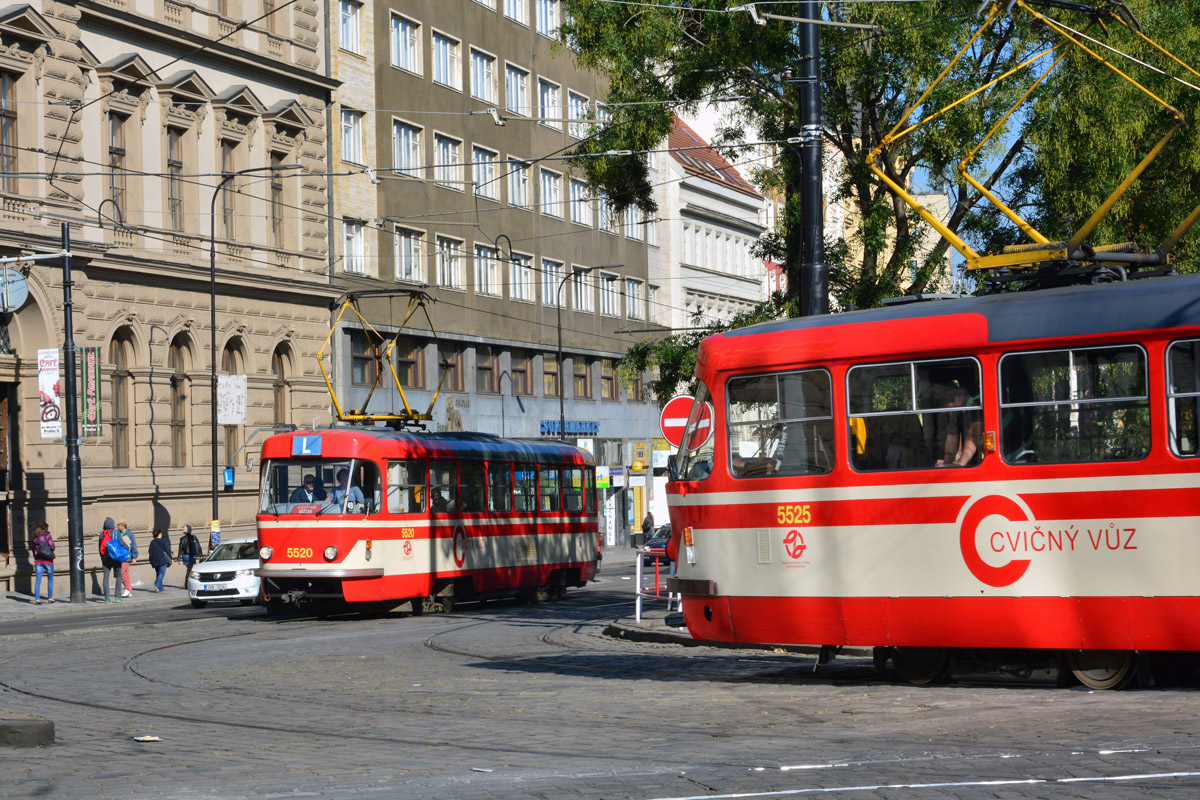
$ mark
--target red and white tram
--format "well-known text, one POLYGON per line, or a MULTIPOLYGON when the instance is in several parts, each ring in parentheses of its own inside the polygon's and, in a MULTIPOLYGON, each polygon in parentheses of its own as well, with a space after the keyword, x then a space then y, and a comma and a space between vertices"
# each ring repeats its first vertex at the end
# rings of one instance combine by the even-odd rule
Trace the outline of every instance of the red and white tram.
POLYGON ((448 611, 456 601, 507 595, 560 597, 567 586, 582 586, 595 576, 599 543, 594 464, 588 452, 557 441, 507 440, 476 433, 403 433, 374 428, 339 428, 271 436, 263 445, 260 506, 257 522, 264 598, 270 603, 317 600, 397 606, 410 600, 415 614, 437 603, 448 611))
POLYGON ((1200 651, 1200 278, 1176 277, 901 305, 829 316, 767 323, 707 338, 697 354, 698 397, 714 409, 711 437, 698 427, 704 403, 696 403, 668 488, 683 613, 694 637, 717 641, 872 646, 907 679, 920 683, 941 675, 948 658, 1036 651, 1098 689, 1124 685, 1153 651, 1200 651))

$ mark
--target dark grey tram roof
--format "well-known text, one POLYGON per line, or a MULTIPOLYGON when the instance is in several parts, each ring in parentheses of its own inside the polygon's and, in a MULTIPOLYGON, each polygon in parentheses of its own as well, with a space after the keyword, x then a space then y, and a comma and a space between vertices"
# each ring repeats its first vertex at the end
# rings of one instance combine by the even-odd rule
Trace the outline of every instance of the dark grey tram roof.
POLYGON ((987 319, 989 341, 996 342, 1088 335, 1191 326, 1200 326, 1200 274, 1144 279, 1126 282, 1007 293, 954 300, 942 300, 811 317, 766 322, 722 334, 729 337, 822 328, 827 326, 894 321, 974 313, 983 315, 987 319))

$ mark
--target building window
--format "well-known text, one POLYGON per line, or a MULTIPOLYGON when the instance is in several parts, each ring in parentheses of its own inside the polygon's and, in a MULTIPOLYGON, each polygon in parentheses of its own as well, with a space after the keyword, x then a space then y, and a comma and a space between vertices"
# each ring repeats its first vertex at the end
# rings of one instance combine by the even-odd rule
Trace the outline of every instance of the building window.
POLYGON ((287 359, 283 347, 281 346, 276 348, 272 356, 272 397, 274 423, 277 428, 290 424, 290 402, 287 377, 287 359))
POLYGON ((393 155, 395 170, 399 174, 415 178, 423 177, 421 173, 422 161, 421 154, 421 128, 401 122, 395 121, 393 125, 393 155))
POLYGON ((559 366, 556 354, 552 353, 543 353, 543 382, 544 396, 551 397, 555 397, 559 396, 560 390, 560 381, 559 366))
POLYGON ((487 8, 494 10, 496 6, 495 4, 495 0, 475 0, 475 2, 487 8))
POLYGON ((342 160, 348 162, 359 164, 365 163, 363 153, 362 119, 363 114, 357 110, 343 109, 341 113, 342 131, 342 160))
POLYGON ((461 167, 461 141, 439 134, 435 134, 435 178, 438 184, 450 188, 461 191, 463 187, 461 167))
POLYGON ((573 223, 590 226, 592 222, 591 203, 588 193, 587 185, 583 181, 570 180, 570 218, 573 223))
POLYGON ((544 306, 557 306, 559 302, 560 283, 562 279, 563 263, 542 259, 542 300, 544 306))
POLYGON ((401 17, 391 16, 391 57, 393 66, 419 74, 422 72, 420 24, 401 17))
MULTIPOLYGON (((226 181, 221 191, 221 205, 224 237, 231 241, 236 239, 236 222, 235 197, 233 181, 226 181)), ((231 177, 235 170, 235 143, 228 140, 221 140, 221 168, 222 176, 226 178, 231 177)))
POLYGON ((587 117, 587 110, 588 102, 587 98, 574 92, 568 91, 568 118, 570 122, 568 129, 569 134, 576 138, 583 138, 587 135, 584 121, 587 117))
POLYGON ((649 317, 656 322, 661 322, 662 318, 662 310, 659 299, 660 289, 658 286, 649 286, 647 296, 649 311, 649 317))
POLYGON ((637 372, 633 376, 629 378, 625 385, 627 397, 630 402, 644 402, 644 391, 643 376, 641 372, 637 372))
POLYGON ((269 174, 269 205, 271 240, 274 247, 282 249, 285 244, 284 209, 284 195, 283 174, 279 168, 283 166, 284 157, 282 153, 272 152, 270 158, 272 169, 269 174))
POLYGON ((602 316, 620 316, 619 283, 619 277, 615 275, 601 274, 599 278, 600 300, 600 309, 602 316))
POLYGON ((547 170, 541 170, 541 210, 544 215, 562 218, 561 195, 561 175, 547 170))
POLYGON ((510 156, 508 177, 509 191, 509 204, 514 207, 529 208, 529 167, 523 162, 510 156))
MULTIPOLYGON (((227 375, 244 375, 244 361, 237 340, 232 340, 224 346, 221 361, 221 370, 227 375)), ((233 466, 241 445, 240 425, 224 425, 225 465, 233 466)))
POLYGON ((116 213, 122 221, 126 214, 126 165, 125 124, 127 117, 114 113, 110 113, 108 121, 109 125, 108 152, 109 184, 109 197, 116 206, 116 213))
POLYGON ((442 389, 449 391, 463 391, 462 360, 462 349, 460 345, 453 343, 445 343, 438 346, 439 363, 443 376, 442 389))
POLYGON ((561 120, 562 116, 560 90, 557 85, 540 78, 538 82, 539 104, 539 117, 540 123, 548 127, 558 130, 562 128, 561 120))
POLYGON ((533 281, 530 260, 528 256, 513 254, 510 261, 510 299, 528 302, 533 301, 533 281))
POLYGON ((615 360, 608 358, 600 359, 601 395, 601 400, 617 400, 615 365, 615 360))
POLYGON ((588 273, 578 273, 573 274, 570 281, 572 285, 575 311, 590 312, 594 310, 593 289, 591 277, 588 273))
POLYGON ((634 279, 626 279, 626 305, 628 318, 640 320, 645 318, 643 307, 643 285, 641 281, 634 279))
POLYGON ((180 232, 184 231, 183 195, 182 190, 182 177, 183 167, 182 144, 184 132, 178 128, 168 127, 166 134, 167 221, 170 230, 180 232))
POLYGON ((461 90, 460 47, 459 42, 442 35, 434 33, 432 38, 433 52, 433 78, 434 82, 457 90, 461 90))
POLYGON ((653 246, 658 246, 658 237, 657 218, 649 216, 646 212, 640 212, 640 216, 642 221, 642 229, 644 234, 644 238, 647 244, 653 246))
POLYGON ((510 64, 506 66, 506 109, 515 114, 529 116, 529 72, 510 64))
POLYGON ((511 350, 510 359, 511 391, 512 395, 533 395, 530 362, 530 356, 525 350, 511 350))
POLYGON ((545 36, 552 38, 556 36, 559 25, 559 0, 536 0, 537 32, 545 36))
POLYGON ((591 366, 583 356, 576 356, 572 358, 573 370, 573 390, 575 398, 588 399, 593 397, 591 366))
POLYGON ((344 272, 354 274, 366 274, 365 233, 363 222, 349 219, 343 219, 343 264, 344 272))
POLYGON ((6 193, 17 193, 17 175, 18 153, 16 81, 10 73, 0 72, 0 190, 6 193))
POLYGON ((187 418, 189 385, 187 375, 187 339, 181 334, 173 339, 168 352, 168 367, 171 371, 170 386, 170 403, 171 453, 173 466, 188 466, 187 418))
POLYGON ((506 17, 515 21, 523 25, 528 25, 528 14, 526 0, 504 0, 504 13, 506 17))
POLYGON ((340 12, 339 41, 341 49, 356 53, 361 53, 360 46, 359 24, 361 5, 353 0, 340 0, 340 12))
POLYGON ((471 49, 471 95, 476 98, 488 103, 494 103, 496 99, 495 68, 496 60, 493 56, 471 49))
POLYGON ((629 239, 639 241, 643 239, 641 226, 638 221, 638 215, 637 211, 633 206, 626 209, 624 216, 625 224, 625 236, 629 239))
POLYGON ((479 345, 475 347, 476 357, 476 393, 493 393, 497 391, 496 384, 495 356, 491 348, 485 345, 479 345))
POLYGON ((402 337, 397 340, 395 349, 396 357, 396 368, 400 386, 406 389, 425 389, 424 362, 424 347, 421 342, 409 337, 402 337))
POLYGON ((475 271, 475 288, 477 294, 498 295, 502 292, 499 276, 499 268, 497 260, 497 251, 493 248, 476 244, 474 257, 475 271))
POLYGON ((351 381, 354 386, 367 386, 374 385, 376 381, 378 356, 376 348, 369 341, 365 333, 357 330, 350 330, 351 358, 351 381))
POLYGON ((462 289, 463 285, 463 277, 461 273, 461 241, 445 237, 437 236, 437 247, 438 284, 444 287, 462 289))
POLYGON ((396 280, 401 281, 424 283, 423 254, 423 234, 415 230, 397 228, 395 236, 396 246, 396 280))
POLYGON ((617 219, 612 207, 611 203, 606 192, 601 191, 597 198, 597 203, 599 218, 599 230, 614 234, 617 234, 617 219))
POLYGON ((498 183, 496 179, 496 153, 475 146, 472 151, 474 191, 477 196, 493 200, 498 199, 498 183))

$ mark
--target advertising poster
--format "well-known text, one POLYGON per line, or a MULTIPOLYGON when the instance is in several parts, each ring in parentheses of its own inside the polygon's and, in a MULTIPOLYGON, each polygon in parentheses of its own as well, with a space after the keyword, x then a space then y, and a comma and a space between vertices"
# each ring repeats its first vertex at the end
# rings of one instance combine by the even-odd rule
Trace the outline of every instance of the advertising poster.
POLYGON ((100 436, 102 423, 100 377, 100 347, 85 347, 80 349, 82 356, 81 360, 82 378, 81 382, 82 436, 86 438, 100 436))
POLYGON ((247 409, 247 379, 245 375, 218 375, 218 417, 217 421, 219 425, 242 425, 246 423, 247 409))
POLYGON ((60 354, 58 349, 40 349, 38 353, 41 439, 53 439, 62 437, 62 407, 59 393, 60 381, 60 354))

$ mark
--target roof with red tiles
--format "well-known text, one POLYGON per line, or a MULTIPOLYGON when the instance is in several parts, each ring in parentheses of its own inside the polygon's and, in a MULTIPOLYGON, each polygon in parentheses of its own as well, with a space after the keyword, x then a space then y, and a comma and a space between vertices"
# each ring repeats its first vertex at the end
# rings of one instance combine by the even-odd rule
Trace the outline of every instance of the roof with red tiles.
POLYGON ((668 142, 671 157, 690 175, 719 184, 725 187, 756 198, 763 197, 730 163, 719 154, 678 116, 674 116, 668 142))

